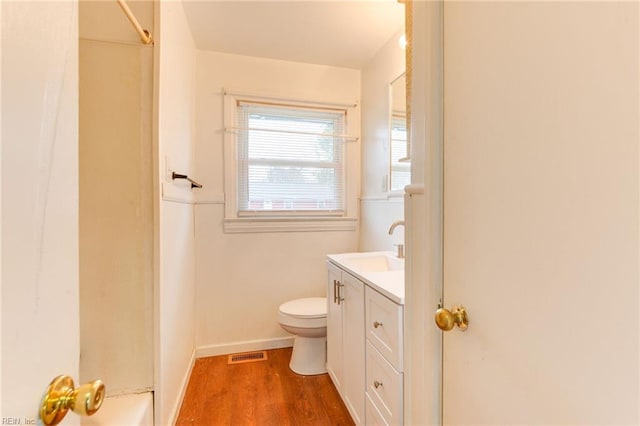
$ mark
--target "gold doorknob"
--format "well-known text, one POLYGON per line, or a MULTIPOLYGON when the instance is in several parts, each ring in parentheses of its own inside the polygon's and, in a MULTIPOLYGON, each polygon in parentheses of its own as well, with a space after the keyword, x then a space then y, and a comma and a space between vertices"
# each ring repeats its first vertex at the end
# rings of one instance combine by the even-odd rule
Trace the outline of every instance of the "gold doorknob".
POLYGON ((450 331, 456 325, 461 331, 465 331, 468 326, 468 318, 464 307, 460 306, 454 306, 450 311, 439 305, 435 315, 435 322, 440 329, 444 331, 450 331))
POLYGON ((49 385, 41 401, 39 414, 43 424, 47 426, 57 425, 65 416, 69 409, 80 415, 89 416, 98 411, 102 404, 105 393, 105 387, 102 381, 98 380, 87 383, 76 388, 71 377, 62 375, 55 378, 49 385))

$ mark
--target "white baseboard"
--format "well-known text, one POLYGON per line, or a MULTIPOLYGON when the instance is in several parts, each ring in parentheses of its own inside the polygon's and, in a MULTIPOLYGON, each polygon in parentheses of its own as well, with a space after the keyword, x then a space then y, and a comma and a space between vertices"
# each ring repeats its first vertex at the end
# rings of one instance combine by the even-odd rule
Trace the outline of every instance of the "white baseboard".
POLYGON ((208 345, 197 347, 195 353, 196 358, 201 358, 243 352, 274 349, 293 346, 294 336, 286 337, 236 342, 224 344, 212 345, 208 345))
POLYGON ((197 349, 194 348, 191 357, 188 368, 185 374, 182 379, 180 386, 180 391, 176 403, 173 408, 170 417, 172 426, 176 424, 177 418, 185 396, 187 387, 190 379, 195 362, 196 358, 196 353, 197 349))

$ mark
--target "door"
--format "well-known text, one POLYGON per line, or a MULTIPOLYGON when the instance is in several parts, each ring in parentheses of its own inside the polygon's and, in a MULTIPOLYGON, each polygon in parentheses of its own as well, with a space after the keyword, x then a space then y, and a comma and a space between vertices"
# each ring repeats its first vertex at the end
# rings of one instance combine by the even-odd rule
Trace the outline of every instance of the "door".
MULTIPOLYGON (((78 118, 77 3, 73 1, 60 2, 1 2, 2 75, 1 144, 1 235, 2 332, 1 409, 2 424, 35 424, 40 400, 46 387, 55 376, 65 373, 77 381, 79 356, 78 291, 78 196, 77 136, 78 118)), ((63 424, 79 424, 78 416, 69 414, 63 424)))
POLYGON ((639 334, 638 308, 639 258, 639 150, 639 15, 637 2, 444 2, 444 131, 443 296, 446 309, 461 303, 468 313, 469 330, 443 333, 443 424, 638 424, 639 334))
POLYGON ((327 322, 327 371, 340 394, 344 396, 343 343, 343 313, 340 297, 340 288, 342 277, 342 271, 330 262, 327 262, 328 273, 327 296, 328 309, 327 322))

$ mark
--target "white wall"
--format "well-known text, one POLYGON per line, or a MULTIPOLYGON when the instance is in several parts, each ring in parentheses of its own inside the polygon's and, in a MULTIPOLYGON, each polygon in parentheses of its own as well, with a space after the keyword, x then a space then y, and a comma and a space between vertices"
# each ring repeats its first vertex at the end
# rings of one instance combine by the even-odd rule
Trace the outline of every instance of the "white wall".
MULTIPOLYGON (((80 6, 80 131, 79 154, 80 176, 80 285, 81 347, 80 380, 85 381, 99 378, 106 383, 108 395, 143 391, 153 388, 153 233, 151 123, 152 111, 153 47, 142 44, 126 19, 116 2, 81 1, 80 6)), ((143 26, 152 32, 153 2, 135 2, 135 13, 143 26)))
POLYGON ((158 149, 156 163, 160 165, 157 171, 160 182, 158 189, 160 198, 156 233, 159 240, 159 251, 156 259, 159 275, 156 284, 156 341, 155 416, 157 424, 163 425, 172 423, 177 415, 192 363, 195 339, 195 263, 193 206, 191 202, 191 190, 181 182, 172 183, 168 180, 164 169, 165 157, 175 171, 193 176, 195 100, 195 48, 186 20, 181 2, 158 2, 156 33, 157 47, 156 70, 158 149))
MULTIPOLYGON (((60 3, 2 2, 2 137, 2 308, 2 418, 19 417, 23 425, 28 420, 35 420, 38 403, 47 384, 58 374, 68 374, 77 380, 79 351, 78 306, 78 182, 77 159, 78 95, 77 2, 69 1, 60 3)), ((65 419, 66 424, 77 424, 78 419, 65 419)))
MULTIPOLYGON (((197 145, 196 172, 205 187, 196 209, 197 298, 197 344, 203 355, 290 344, 289 335, 280 328, 277 322, 277 308, 283 302, 294 298, 326 295, 326 277, 325 256, 329 253, 357 251, 358 231, 332 232, 308 232, 225 234, 222 227, 224 215, 223 194, 224 188, 223 141, 223 88, 240 90, 295 99, 299 98, 330 102, 358 102, 360 95, 360 73, 356 70, 210 52, 199 51, 197 66, 197 145)), ((358 154, 349 158, 348 171, 359 178, 360 172, 358 154)))
POLYGON ((360 251, 393 250, 393 244, 403 243, 404 235, 404 228, 397 228, 392 236, 388 236, 388 229, 392 222, 404 218, 403 198, 397 195, 390 197, 387 191, 387 182, 389 171, 389 148, 390 95, 389 84, 405 71, 405 51, 399 47, 398 42, 401 32, 391 38, 362 71, 362 183, 361 228, 359 246, 360 251))

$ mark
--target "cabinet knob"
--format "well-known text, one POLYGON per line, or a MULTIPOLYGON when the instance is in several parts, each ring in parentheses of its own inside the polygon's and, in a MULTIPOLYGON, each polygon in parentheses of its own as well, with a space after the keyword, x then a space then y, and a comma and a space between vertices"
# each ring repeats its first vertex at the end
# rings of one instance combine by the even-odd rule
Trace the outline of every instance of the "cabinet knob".
POLYGON ((374 384, 374 386, 376 389, 380 387, 381 385, 382 387, 382 382, 375 380, 373 384, 374 384))
POLYGON ((374 328, 378 328, 382 326, 383 324, 383 323, 376 321, 373 324, 374 328))

